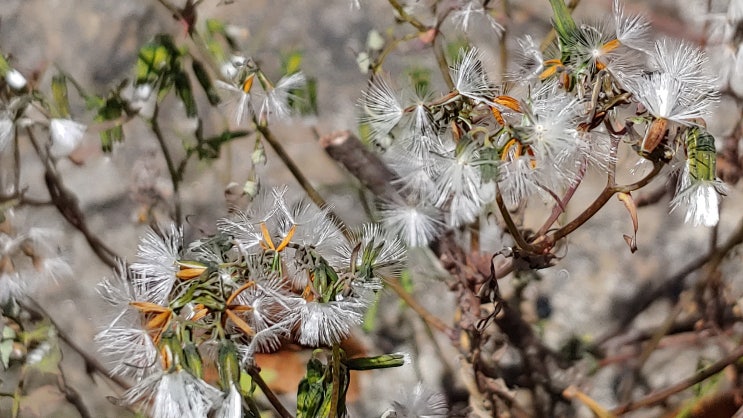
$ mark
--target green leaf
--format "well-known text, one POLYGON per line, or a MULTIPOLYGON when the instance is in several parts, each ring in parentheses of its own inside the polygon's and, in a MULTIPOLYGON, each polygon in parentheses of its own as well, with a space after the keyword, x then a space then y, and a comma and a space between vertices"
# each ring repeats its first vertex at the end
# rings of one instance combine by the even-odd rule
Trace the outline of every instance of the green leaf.
MULTIPOLYGON (((97 116, 95 118, 95 122, 118 121, 124 113, 125 105, 124 101, 117 92, 113 92, 111 96, 106 99, 98 110, 97 116)), ((114 143, 123 141, 124 137, 123 129, 119 121, 114 127, 104 130, 100 132, 101 145, 104 152, 111 152, 114 143)))
POLYGON ((367 310, 364 316, 364 321, 362 325, 362 329, 367 332, 370 332, 376 328, 376 319, 380 301, 379 295, 376 295, 374 300, 367 310))
POLYGON ((193 150, 197 153, 199 159, 202 160, 215 159, 219 157, 221 148, 221 146, 233 140, 249 135, 252 132, 246 131, 231 131, 227 130, 219 135, 207 138, 207 139, 199 141, 193 150))
POLYGON ((55 116, 63 118, 69 118, 70 114, 68 94, 67 81, 64 74, 58 74, 52 77, 51 85, 53 97, 55 104, 55 116))
POLYGON ((213 85, 211 78, 203 64, 199 61, 193 58, 192 64, 192 68, 195 75, 199 83, 206 94, 210 104, 214 106, 218 105, 221 101, 220 97, 213 85))
POLYGON ((405 364, 407 356, 400 353, 396 353, 392 354, 387 354, 376 356, 350 359, 345 361, 346 366, 351 370, 368 370, 388 368, 395 367, 399 367, 405 364))
POLYGON ((38 346, 34 350, 30 351, 27 357, 27 366, 41 373, 58 374, 59 372, 59 364, 62 359, 62 354, 57 342, 56 338, 52 337, 47 339, 46 341, 38 346), (33 358, 36 356, 40 356, 40 358, 33 358))
POLYGON ((320 417, 319 413, 325 403, 329 405, 330 399, 325 400, 324 380, 330 380, 329 374, 326 379, 325 367, 320 360, 313 358, 307 363, 307 373, 298 386, 297 401, 297 418, 311 418, 320 417))
POLYGON ((231 384, 240 382, 240 369, 236 344, 229 339, 224 339, 219 342, 218 359, 218 366, 221 386, 225 391, 231 384))
POLYGON ((499 156, 498 151, 495 147, 484 147, 479 150, 481 163, 480 168, 483 183, 496 180, 499 172, 498 167, 499 156))
POLYGON ((244 394, 249 394, 254 392, 256 385, 250 375, 244 371, 241 371, 239 384, 240 392, 244 394))
POLYGON ((572 44, 578 31, 578 28, 564 0, 550 0, 550 3, 554 12, 553 25, 559 40, 562 47, 572 44))
POLYGON ((136 84, 155 84, 164 73, 168 71, 170 64, 173 59, 172 52, 166 46, 154 41, 144 45, 139 51, 138 58, 135 68, 136 84))
POLYGON ((198 115, 196 102, 193 93, 189 77, 187 73, 179 69, 178 71, 174 72, 172 76, 173 77, 176 94, 184 105, 186 111, 186 115, 190 118, 194 118, 198 115))
POLYGON ((0 342, 0 362, 2 362, 3 367, 7 370, 9 366, 10 358, 13 348, 13 339, 5 339, 0 342))
POLYGON ((410 79, 412 85, 417 93, 423 95, 427 94, 430 90, 431 82, 431 70, 419 67, 418 67, 416 68, 411 68, 407 70, 407 74, 410 79))
POLYGON ((11 68, 8 62, 5 57, 2 53, 2 51, 0 51, 0 76, 4 77, 11 68))
MULTIPOLYGON (((333 387, 332 366, 321 361, 314 357, 307 363, 307 373, 299 385, 297 397, 297 418, 329 418, 333 387)), ((346 410, 345 399, 350 377, 350 370, 341 362, 339 373, 339 392, 337 410, 337 416, 341 417, 346 415, 346 410)))
POLYGON ((293 51, 283 56, 282 57, 282 69, 284 74, 289 75, 293 74, 300 71, 303 58, 302 52, 298 51, 293 51))

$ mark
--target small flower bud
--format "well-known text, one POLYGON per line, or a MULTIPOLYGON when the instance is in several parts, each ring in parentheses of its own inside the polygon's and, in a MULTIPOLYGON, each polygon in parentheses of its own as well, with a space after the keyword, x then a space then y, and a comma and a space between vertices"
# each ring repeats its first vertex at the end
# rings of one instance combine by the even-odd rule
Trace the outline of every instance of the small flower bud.
POLYGON ((5 75, 5 79, 8 85, 12 88, 16 90, 21 90, 26 86, 27 82, 26 78, 18 71, 14 69, 10 69, 5 75))

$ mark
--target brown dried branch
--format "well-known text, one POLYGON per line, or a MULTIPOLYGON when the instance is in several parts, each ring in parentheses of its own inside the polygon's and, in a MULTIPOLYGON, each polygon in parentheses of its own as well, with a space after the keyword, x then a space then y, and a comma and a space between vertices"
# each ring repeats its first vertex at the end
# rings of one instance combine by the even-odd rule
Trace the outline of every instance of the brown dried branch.
POLYGON ((743 357, 743 346, 739 346, 738 348, 723 358, 711 365, 697 372, 693 375, 675 384, 668 387, 651 393, 645 397, 636 401, 626 403, 612 410, 612 413, 618 415, 659 404, 665 401, 671 396, 695 385, 720 372, 728 366, 734 363, 743 357))
POLYGON ((45 169, 44 179, 52 202, 67 222, 82 233, 90 247, 102 262, 112 268, 116 266, 118 257, 116 253, 111 249, 99 238, 88 227, 83 213, 79 206, 76 196, 64 186, 54 167, 47 156, 45 156, 40 147, 31 128, 27 128, 26 131, 33 146, 41 161, 44 163, 45 169))

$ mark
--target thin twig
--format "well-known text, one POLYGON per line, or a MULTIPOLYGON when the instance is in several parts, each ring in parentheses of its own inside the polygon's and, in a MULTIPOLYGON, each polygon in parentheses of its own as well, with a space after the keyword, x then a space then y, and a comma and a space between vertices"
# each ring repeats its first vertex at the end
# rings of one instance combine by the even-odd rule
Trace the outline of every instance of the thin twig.
POLYGON ((301 170, 289 155, 281 144, 266 125, 260 123, 254 119, 257 129, 277 154, 296 180, 305 191, 311 200, 319 207, 323 209, 328 209, 327 216, 342 232, 346 238, 350 238, 350 233, 344 222, 332 211, 327 203, 310 182, 301 170))
POLYGON ((341 351, 339 343, 334 343, 332 349, 332 386, 330 408, 328 418, 335 418, 339 416, 338 412, 340 393, 341 351))
POLYGON ((74 341, 59 325, 55 320, 40 304, 30 297, 25 297, 31 304, 19 302, 24 309, 33 315, 49 320, 51 324, 55 329, 59 338, 82 358, 85 364, 86 370, 93 370, 106 378, 124 390, 129 389, 130 384, 120 377, 113 374, 102 364, 95 358, 89 354, 74 341))
POLYGON ((384 283, 389 287, 415 312, 429 325, 451 338, 455 338, 456 333, 452 328, 448 326, 440 319, 424 308, 411 294, 406 291, 398 280, 393 278, 385 278, 384 283))
POLYGON ((603 189, 601 193, 578 217, 555 232, 550 238, 550 242, 555 242, 571 233, 590 219, 607 203, 614 194, 619 193, 628 193, 643 187, 652 181, 660 172, 663 166, 662 163, 656 162, 651 172, 639 181, 625 185, 615 185, 609 184, 603 189))
POLYGON ((55 169, 47 155, 44 154, 33 133, 32 129, 29 126, 26 130, 31 143, 39 158, 45 166, 45 172, 44 179, 52 202, 65 219, 70 224, 82 233, 91 248, 101 261, 112 268, 116 266, 118 257, 116 253, 112 250, 102 241, 90 231, 85 221, 83 213, 79 206, 76 196, 65 187, 56 173, 55 169))
POLYGON ((506 224, 508 231, 513 238, 516 242, 517 246, 524 250, 529 251, 533 251, 535 247, 526 242, 512 218, 504 202, 500 191, 497 191, 496 196, 496 202, 500 212, 506 224))
POLYGON ((182 222, 182 211, 180 193, 179 191, 181 178, 179 172, 169 151, 162 131, 158 122, 159 110, 159 106, 155 105, 152 117, 150 121, 151 128, 156 138, 167 165, 168 170, 173 188, 174 212, 175 221, 179 226, 182 222))
POLYGON ((72 386, 68 385, 64 372, 60 364, 59 366, 58 384, 59 389, 64 393, 66 400, 72 404, 78 412, 82 418, 92 418, 92 416, 83 402, 78 392, 72 386))
POLYGON ((252 367, 247 370, 249 374, 253 380, 258 386, 266 397, 271 405, 272 405, 281 418, 294 418, 292 414, 285 408, 278 398, 269 387, 260 375, 259 370, 252 367))
POLYGON ((697 372, 693 375, 675 384, 663 389, 653 392, 641 399, 624 404, 612 410, 612 413, 619 415, 639 409, 656 405, 665 401, 671 396, 695 385, 720 372, 728 366, 739 360, 743 355, 743 346, 739 346, 736 350, 726 356, 713 364, 697 372))
POLYGON ((575 179, 571 183, 562 199, 554 206, 549 218, 545 221, 539 230, 536 235, 538 236, 546 234, 549 229, 557 220, 561 214, 565 212, 565 209, 579 186, 586 172, 587 165, 585 161, 584 161, 575 179))

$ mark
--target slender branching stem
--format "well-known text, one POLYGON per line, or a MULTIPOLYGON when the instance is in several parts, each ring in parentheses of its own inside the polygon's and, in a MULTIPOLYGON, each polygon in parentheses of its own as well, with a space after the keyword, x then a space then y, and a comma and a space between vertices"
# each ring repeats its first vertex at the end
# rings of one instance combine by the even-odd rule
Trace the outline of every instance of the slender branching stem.
POLYGON ((340 384, 341 362, 341 351, 339 343, 334 343, 332 347, 332 364, 331 368, 332 376, 332 386, 330 408, 329 418, 335 418, 339 416, 340 384))
POLYGON ((329 210, 329 205, 314 187, 309 180, 286 151, 279 141, 265 124, 260 123, 254 118, 257 129, 277 154, 281 160, 312 201, 319 207, 324 209, 328 209, 327 216, 342 232, 347 239, 350 239, 350 232, 344 222, 331 210, 329 210))
POLYGON ((23 301, 19 302, 23 309, 35 316, 46 319, 51 323, 60 339, 71 349, 83 359, 87 370, 91 370, 100 374, 123 390, 129 389, 130 385, 122 378, 111 373, 103 364, 77 344, 59 325, 53 317, 40 304, 30 297, 26 297, 27 303, 23 301))
POLYGON ((252 367, 248 368, 248 373, 267 398, 269 402, 276 411, 280 418, 295 418, 283 405, 278 398, 269 387, 267 383, 263 379, 258 369, 252 367))
POLYGON ((403 21, 408 23, 414 27, 420 32, 424 32, 428 30, 428 27, 406 11, 403 5, 399 1, 395 0, 388 0, 389 4, 394 8, 397 13, 398 17, 403 21))
POLYGON ((743 357, 743 346, 740 346, 729 354, 711 365, 697 372, 693 375, 675 384, 663 389, 655 391, 644 397, 638 400, 623 404, 611 411, 615 415, 624 414, 636 410, 657 405, 664 402, 671 396, 687 389, 711 377, 720 372, 728 366, 736 362, 743 357))
POLYGON ((537 233, 537 237, 546 234, 550 227, 556 222, 558 218, 564 211, 577 189, 579 187, 586 172, 587 165, 584 161, 576 177, 567 189, 563 198, 553 208, 552 212, 537 233))
POLYGON ((425 308, 408 292, 404 288, 398 280, 393 278, 385 278, 384 281, 386 285, 390 288, 415 312, 420 316, 423 321, 432 327, 450 337, 451 338, 455 338, 456 334, 452 328, 448 326, 440 319, 431 313, 425 308))
POLYGON ((553 243, 573 232, 596 214, 609 200, 615 193, 629 193, 643 187, 652 181, 660 172, 663 166, 661 162, 656 162, 651 172, 643 178, 633 183, 625 185, 614 185, 612 181, 603 189, 601 193, 581 214, 568 224, 556 231, 550 238, 553 243))
POLYGON ((532 250, 533 246, 527 242, 521 234, 518 227, 515 223, 510 214, 507 207, 506 207, 501 194, 499 190, 496 194, 496 202, 500 212, 506 224, 507 228, 509 232, 516 242, 518 247, 524 250, 532 250))
POLYGON ((76 196, 65 187, 58 175, 55 168, 50 159, 44 152, 36 139, 32 129, 29 127, 26 132, 33 147, 37 155, 44 165, 45 169, 44 179, 52 202, 57 208, 61 215, 74 227, 83 234, 90 247, 100 260, 110 267, 116 267, 118 257, 115 252, 106 245, 103 241, 90 231, 78 202, 76 196))
POLYGON ((174 212, 174 218, 177 224, 182 224, 182 207, 180 195, 180 186, 181 178, 178 169, 175 164, 170 152, 167 146, 164 135, 161 129, 158 121, 159 111, 159 106, 156 104, 151 121, 150 122, 151 128, 156 138, 165 160, 168 170, 173 188, 174 212))

